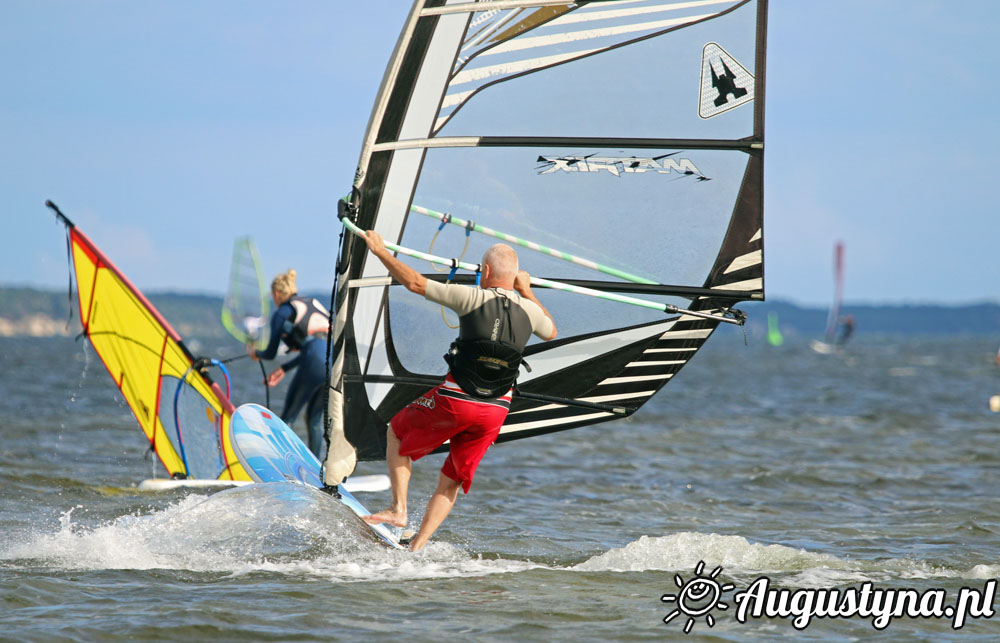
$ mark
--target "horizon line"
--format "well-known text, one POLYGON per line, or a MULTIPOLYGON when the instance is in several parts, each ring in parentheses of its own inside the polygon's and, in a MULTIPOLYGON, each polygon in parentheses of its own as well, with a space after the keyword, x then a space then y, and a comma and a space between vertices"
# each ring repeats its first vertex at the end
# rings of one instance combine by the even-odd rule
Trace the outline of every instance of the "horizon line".
MULTIPOLYGON (((1000 298, 985 297, 981 299, 958 302, 945 302, 921 299, 881 300, 844 300, 840 307, 924 307, 957 308, 972 307, 985 305, 1000 306, 1000 298)), ((829 303, 819 303, 803 302, 787 296, 775 295, 763 301, 741 301, 736 306, 788 305, 802 309, 814 309, 829 310, 829 303)), ((225 291, 195 290, 185 290, 177 288, 161 288, 142 292, 148 296, 167 295, 198 296, 224 298, 225 291)), ((65 287, 49 286, 21 283, 0 283, 0 290, 31 290, 50 293, 65 293, 65 287)), ((328 293, 330 290, 303 288, 302 292, 311 294, 328 293)))

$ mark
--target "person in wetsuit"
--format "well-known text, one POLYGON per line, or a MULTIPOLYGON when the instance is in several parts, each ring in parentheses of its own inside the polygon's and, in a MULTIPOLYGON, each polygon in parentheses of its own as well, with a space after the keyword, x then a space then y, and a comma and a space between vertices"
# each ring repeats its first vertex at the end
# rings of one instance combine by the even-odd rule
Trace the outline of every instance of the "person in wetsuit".
POLYGON ((556 327, 551 317, 532 292, 528 272, 519 271, 515 249, 502 243, 494 245, 483 255, 480 287, 432 282, 395 258, 385 247, 382 237, 374 231, 367 231, 368 249, 382 262, 396 281, 428 300, 449 307, 459 315, 460 333, 446 356, 450 369, 444 382, 405 407, 391 419, 388 426, 386 455, 392 489, 392 507, 364 518, 371 524, 387 523, 404 528, 407 523, 407 493, 412 461, 427 455, 449 440, 449 453, 441 470, 437 488, 429 501, 420 529, 410 542, 411 551, 421 550, 452 509, 460 487, 467 494, 478 464, 497 437, 510 407, 512 392, 525 344, 532 334, 548 341, 556 336, 556 327))
POLYGON ((837 347, 843 347, 849 340, 853 334, 855 329, 855 320, 853 315, 847 315, 839 320, 840 327, 836 342, 837 347))
POLYGON ((269 387, 277 386, 288 372, 297 369, 287 392, 281 419, 291 427, 304 408, 308 430, 308 447, 318 458, 322 458, 321 451, 324 444, 323 426, 323 399, 322 390, 326 380, 327 337, 330 321, 329 314, 318 300, 297 295, 295 270, 291 269, 274 277, 271 288, 276 309, 270 319, 270 342, 264 350, 256 350, 248 344, 248 351, 253 361, 275 359, 280 341, 297 354, 290 360, 279 366, 268 375, 266 382, 269 387))

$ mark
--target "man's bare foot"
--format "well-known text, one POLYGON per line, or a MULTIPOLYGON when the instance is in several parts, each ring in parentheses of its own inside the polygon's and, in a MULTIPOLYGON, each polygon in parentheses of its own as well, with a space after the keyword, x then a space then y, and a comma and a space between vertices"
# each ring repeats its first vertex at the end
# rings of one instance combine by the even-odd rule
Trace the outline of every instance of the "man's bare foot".
POLYGON ((365 522, 373 525, 386 523, 398 527, 405 527, 407 523, 407 514, 404 512, 398 512, 390 509, 386 509, 376 513, 362 517, 365 522))

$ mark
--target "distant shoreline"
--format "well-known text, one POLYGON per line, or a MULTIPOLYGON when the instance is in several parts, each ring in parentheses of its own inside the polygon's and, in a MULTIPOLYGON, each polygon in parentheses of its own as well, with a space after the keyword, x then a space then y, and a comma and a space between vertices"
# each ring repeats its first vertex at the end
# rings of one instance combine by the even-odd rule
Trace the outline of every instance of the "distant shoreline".
MULTIPOLYGON (((855 316, 858 334, 968 334, 1000 336, 1000 303, 985 302, 973 304, 950 306, 923 304, 876 305, 872 304, 843 304, 842 313, 855 316)), ((72 321, 67 325, 70 315, 70 300, 65 289, 60 290, 25 287, 0 287, 0 337, 51 337, 76 335, 81 331, 74 291, 72 321)), ((223 297, 218 295, 170 292, 148 293, 148 298, 182 336, 216 337, 225 335, 219 320, 223 297)), ((820 307, 801 306, 787 301, 775 300, 764 302, 744 302, 736 306, 748 314, 747 333, 753 336, 766 334, 768 314, 776 315, 781 332, 789 336, 817 337, 823 334, 827 320, 828 310, 820 307)), ((330 293, 305 293, 326 302, 330 293)))

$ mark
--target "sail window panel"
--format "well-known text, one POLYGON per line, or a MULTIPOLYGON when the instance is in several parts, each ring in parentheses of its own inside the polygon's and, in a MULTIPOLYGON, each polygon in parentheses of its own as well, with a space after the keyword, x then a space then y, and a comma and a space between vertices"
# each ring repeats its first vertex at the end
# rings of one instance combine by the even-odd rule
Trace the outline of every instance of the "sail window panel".
MULTIPOLYGON (((611 302, 581 295, 536 287, 535 294, 554 318, 560 339, 663 320, 664 325, 628 331, 622 336, 611 335, 561 347, 557 353, 532 355, 528 360, 534 370, 532 374, 525 374, 521 379, 525 381, 554 371, 581 360, 588 359, 619 348, 628 343, 661 333, 668 329, 671 316, 658 311, 611 302)), ((392 346, 402 366, 411 373, 443 375, 448 369, 442 355, 458 335, 458 329, 449 327, 459 324, 457 316, 451 311, 415 295, 398 286, 393 286, 389 295, 389 324, 392 346)), ((690 303, 677 297, 643 297, 651 301, 685 306, 690 303)), ((528 345, 542 342, 533 336, 528 345)))
POLYGON ((523 13, 500 22, 495 34, 484 39, 482 29, 470 28, 444 97, 434 132, 444 136, 485 135, 589 136, 730 139, 748 138, 753 132, 752 101, 705 118, 699 108, 706 77, 712 92, 710 73, 704 63, 706 53, 713 57, 714 70, 721 76, 729 68, 741 90, 753 91, 756 2, 715 1, 705 2, 593 3, 536 25, 523 13), (715 50, 705 47, 716 42, 730 61, 724 69, 715 50), (673 30, 651 38, 645 37, 669 29, 673 30))
MULTIPOLYGON (((723 243, 749 157, 740 151, 607 149, 583 150, 573 148, 493 147, 489 148, 440 148, 427 150, 413 203, 624 271, 656 283, 685 286, 703 286, 723 243)), ((458 332, 445 324, 458 324, 454 314, 434 304, 396 287, 389 288, 389 327, 392 346, 404 368, 410 372, 444 374, 446 367, 441 355, 458 332)), ((556 319, 561 338, 666 319, 664 313, 565 292, 538 289, 538 295, 556 319)), ((451 225, 441 228, 438 220, 410 210, 405 221, 400 245, 475 264, 497 239, 451 225)), ((517 245, 521 267, 535 276, 553 279, 622 280, 517 245)), ((401 258, 419 272, 449 271, 416 259, 401 258)), ((678 297, 644 296, 649 300, 687 307, 691 302, 678 297)))
POLYGON ((222 455, 219 409, 197 390, 202 381, 197 376, 191 377, 193 385, 188 383, 181 384, 178 376, 163 375, 160 381, 160 422, 178 456, 181 451, 176 425, 179 421, 184 444, 183 449, 188 465, 187 476, 198 479, 216 479, 225 467, 222 455), (175 395, 177 400, 175 418, 175 395))
MULTIPOLYGON (((443 357, 451 342, 457 337, 458 331, 449 327, 442 317, 442 307, 409 292, 398 286, 389 289, 389 328, 391 343, 400 364, 410 373, 444 376, 448 369, 443 357)), ((458 321, 454 313, 448 309, 444 313, 449 324, 456 325, 458 321)))
MULTIPOLYGON (((749 156, 739 151, 535 148, 453 148, 428 150, 413 203, 636 275, 660 284, 703 286, 725 237, 749 156)), ((616 281, 620 279, 517 246, 523 268, 537 276, 555 279, 583 279, 616 281)), ((401 245, 427 251, 441 222, 411 211, 407 217, 401 245)), ((438 234, 432 253, 449 258, 460 255, 466 242, 465 230, 449 225, 438 234)), ((499 240, 473 232, 462 260, 478 264, 484 251, 499 240)), ((421 272, 429 271, 428 263, 414 263, 421 272)))

